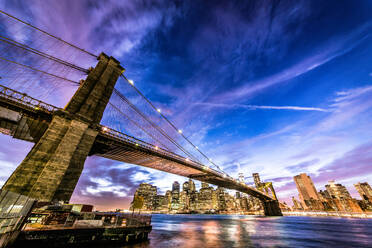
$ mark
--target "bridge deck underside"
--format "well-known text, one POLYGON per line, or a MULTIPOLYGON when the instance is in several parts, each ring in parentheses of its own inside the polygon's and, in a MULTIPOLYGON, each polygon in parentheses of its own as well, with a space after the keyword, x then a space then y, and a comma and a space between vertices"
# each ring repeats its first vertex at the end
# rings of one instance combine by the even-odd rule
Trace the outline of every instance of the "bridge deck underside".
MULTIPOLYGON (((194 179, 215 185, 249 194, 262 200, 272 200, 272 198, 257 190, 244 184, 238 182, 228 177, 224 177, 213 170, 207 170, 190 162, 185 161, 185 158, 162 153, 145 146, 138 146, 134 143, 126 140, 108 136, 104 132, 100 132, 96 139, 92 149, 89 155, 95 155, 119 161, 143 166, 194 179)), ((23 104, 19 101, 6 98, 0 97, 0 132, 14 137, 15 138, 36 143, 48 127, 53 115, 52 111, 47 111, 23 104)))
POLYGON ((151 150, 140 147, 138 147, 134 144, 110 137, 108 137, 101 133, 97 137, 96 141, 92 149, 91 154, 127 163, 139 165, 150 168, 190 178, 225 188, 239 191, 253 196, 263 200, 273 200, 262 192, 250 187, 243 183, 239 183, 232 179, 224 177, 199 167, 194 167, 191 165, 182 161, 162 155, 161 153, 157 153, 151 150))
POLYGON ((196 174, 201 176, 206 174, 203 172, 194 168, 183 165, 176 161, 171 160, 160 154, 156 154, 141 147, 137 147, 133 144, 128 142, 110 140, 110 138, 104 137, 99 134, 92 149, 91 154, 127 163, 139 165, 175 174, 186 177, 196 174))
POLYGON ((48 127, 49 123, 51 119, 51 115, 31 108, 25 108, 25 107, 15 103, 9 104, 10 103, 3 100, 5 99, 0 98, 0 132, 11 136, 14 138, 32 142, 36 143, 40 138, 48 127))

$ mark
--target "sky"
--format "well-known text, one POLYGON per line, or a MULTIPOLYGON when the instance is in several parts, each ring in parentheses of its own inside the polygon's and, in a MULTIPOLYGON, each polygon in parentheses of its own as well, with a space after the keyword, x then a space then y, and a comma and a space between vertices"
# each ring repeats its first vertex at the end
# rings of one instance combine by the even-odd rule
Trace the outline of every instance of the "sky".
MULTIPOLYGON (((272 181, 280 199, 289 203, 290 197, 299 195, 292 177, 300 173, 309 173, 319 191, 330 180, 344 184, 355 198, 359 198, 352 184, 359 182, 372 182, 372 2, 367 0, 261 1, 85 1, 40 1, 0 0, 0 9, 27 21, 61 38, 96 54, 103 52, 118 59, 126 70, 125 75, 152 101, 163 109, 166 116, 182 129, 185 135, 229 174, 235 178, 241 171, 246 177, 247 183, 252 183, 251 173, 259 172, 263 181, 272 181)), ((87 159, 84 170, 72 197, 72 202, 94 204, 99 209, 128 208, 135 190, 140 183, 147 182, 158 186, 161 193, 171 188, 172 181, 184 182, 185 178, 146 168, 92 156, 87 159)), ((31 148, 32 144, 0 134, 0 184, 4 183, 31 148)), ((53 103, 58 106, 67 102, 72 92, 53 103)))

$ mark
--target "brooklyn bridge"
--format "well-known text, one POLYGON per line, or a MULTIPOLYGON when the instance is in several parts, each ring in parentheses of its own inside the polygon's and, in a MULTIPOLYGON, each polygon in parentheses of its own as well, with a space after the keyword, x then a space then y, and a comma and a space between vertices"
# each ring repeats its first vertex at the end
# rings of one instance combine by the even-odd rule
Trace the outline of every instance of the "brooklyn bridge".
POLYGON ((125 70, 119 61, 103 53, 96 55, 61 39, 47 32, 0 10, 0 132, 18 139, 34 143, 31 150, 3 186, 4 189, 34 198, 40 201, 69 201, 82 172, 86 158, 93 155, 163 171, 245 193, 261 199, 266 216, 282 215, 276 197, 266 193, 233 178, 223 171, 219 166, 188 138, 187 134, 178 127, 136 87, 134 82, 125 76, 125 70), (56 99, 66 99, 66 92, 74 92, 64 108, 47 103, 56 99), (9 27, 14 31, 15 33, 9 33, 9 27))

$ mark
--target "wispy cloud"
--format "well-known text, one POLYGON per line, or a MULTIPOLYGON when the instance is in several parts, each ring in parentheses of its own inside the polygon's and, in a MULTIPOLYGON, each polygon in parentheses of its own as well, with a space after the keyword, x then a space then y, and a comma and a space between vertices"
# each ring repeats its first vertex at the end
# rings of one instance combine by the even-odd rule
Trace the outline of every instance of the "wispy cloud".
POLYGON ((290 66, 278 73, 259 79, 249 81, 240 84, 240 86, 226 93, 223 93, 213 97, 212 100, 222 99, 226 102, 237 101, 251 97, 261 91, 275 85, 283 83, 309 72, 349 52, 371 36, 368 32, 371 27, 371 23, 367 23, 347 36, 343 37, 339 37, 335 40, 332 40, 328 42, 320 49, 311 56, 305 58, 294 65, 290 66))
MULTIPOLYGON (((139 87, 197 145, 233 176, 237 174, 237 162, 247 176, 253 172, 260 172, 264 180, 273 180, 280 197, 296 193, 292 177, 303 170, 313 174, 317 183, 323 183, 319 173, 327 173, 335 179, 349 176, 336 168, 339 163, 344 171, 353 167, 353 160, 358 162, 351 176, 362 177, 368 168, 370 145, 355 150, 372 136, 370 111, 372 105, 371 86, 350 89, 352 82, 344 87, 344 81, 336 82, 331 86, 320 89, 319 85, 332 84, 332 78, 339 72, 339 67, 333 67, 323 73, 322 77, 312 77, 311 86, 304 86, 308 93, 301 87, 307 83, 300 76, 333 63, 356 48, 369 37, 370 23, 360 22, 341 32, 328 29, 316 34, 307 33, 318 10, 323 10, 320 5, 315 8, 307 1, 282 1, 274 6, 263 1, 251 1, 245 4, 232 1, 215 4, 205 2, 193 5, 188 2, 180 5, 172 1, 108 1, 101 3, 67 0, 62 3, 54 0, 47 4, 40 0, 35 0, 31 6, 19 1, 0 2, 3 9, 11 5, 10 12, 66 40, 97 53, 103 51, 120 59, 127 70, 126 74, 133 79, 139 87), (259 93, 269 93, 273 88, 281 95, 272 101, 259 93), (237 111, 227 112, 231 110, 258 110, 243 116, 237 111), (307 111, 307 115, 293 114, 288 111, 307 111), (282 96, 292 97, 291 101, 283 100, 282 96), (286 83, 296 85, 296 89, 288 87, 286 83), (225 132, 235 134, 226 138, 225 132), (238 124, 229 121, 235 118, 238 124), (324 89, 320 96, 310 94, 317 94, 324 89), (263 98, 250 100, 258 96, 263 98), (260 103, 255 105, 245 103, 260 103)), ((94 157, 88 159, 83 172, 73 196, 73 202, 93 203, 103 209, 128 207, 137 186, 144 181, 158 185, 163 192, 171 187, 172 181, 185 179, 173 175, 140 167, 94 157)), ((3 182, 29 150, 30 144, 16 143, 12 152, 6 144, 0 161, 6 169, 0 178, 3 182)), ((353 73, 352 64, 355 60, 347 60, 348 72, 353 73)), ((346 80, 353 80, 359 76, 345 76, 346 80)), ((4 144, 15 143, 0 137, 4 144)), ((335 23, 324 18, 326 24, 335 23)), ((356 21, 351 14, 348 19, 356 21)))
POLYGON ((199 105, 211 107, 222 108, 242 108, 252 110, 260 109, 275 110, 286 110, 305 111, 314 111, 325 112, 329 112, 332 110, 322 108, 312 107, 292 106, 272 106, 258 105, 238 104, 231 104, 211 103, 202 102, 198 103, 194 103, 195 105, 199 105))

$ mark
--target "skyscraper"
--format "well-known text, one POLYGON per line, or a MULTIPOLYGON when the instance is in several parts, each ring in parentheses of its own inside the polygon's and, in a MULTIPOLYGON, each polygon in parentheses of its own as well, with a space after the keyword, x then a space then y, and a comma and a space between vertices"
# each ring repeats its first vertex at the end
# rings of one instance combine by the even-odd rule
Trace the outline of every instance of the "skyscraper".
POLYGON ((209 186, 209 184, 204 182, 201 183, 201 188, 208 188, 209 186))
POLYGON ((325 187, 329 194, 332 198, 341 199, 350 199, 352 198, 346 187, 340 184, 336 184, 334 180, 328 182, 330 183, 325 186, 325 187))
POLYGON ((299 193, 299 197, 301 202, 303 206, 307 206, 306 202, 304 201, 311 200, 320 200, 319 195, 318 197, 317 191, 311 179, 307 174, 303 173, 301 173, 301 174, 294 177, 294 180, 299 193))
POLYGON ((190 185, 188 181, 184 182, 183 185, 182 190, 189 193, 190 189, 190 185))
POLYGON ((261 181, 258 173, 253 173, 252 176, 253 174, 254 181, 256 188, 259 188, 261 184, 261 181))
POLYGON ((239 181, 244 183, 244 174, 243 173, 239 173, 238 175, 238 179, 239 181))
POLYGON ((172 186, 172 192, 171 209, 174 210, 178 210, 180 207, 180 200, 179 202, 180 194, 180 184, 176 181, 175 181, 172 186))
POLYGON ((303 208, 300 202, 293 196, 292 195, 293 209, 296 210, 302 210, 303 208))
POLYGON ((179 194, 180 190, 180 184, 176 181, 175 181, 172 186, 172 191, 177 191, 179 194))
POLYGON ((354 184, 354 185, 359 194, 363 200, 368 200, 372 202, 372 189, 370 185, 366 182, 362 183, 358 182, 360 183, 354 184))
POLYGON ((143 209, 146 210, 153 210, 154 208, 154 201, 155 197, 157 194, 157 187, 146 183, 141 183, 138 189, 136 190, 135 195, 142 196, 144 200, 144 205, 143 209))
POLYGON ((189 179, 189 187, 191 192, 195 192, 196 190, 195 184, 193 180, 191 179, 189 179))

